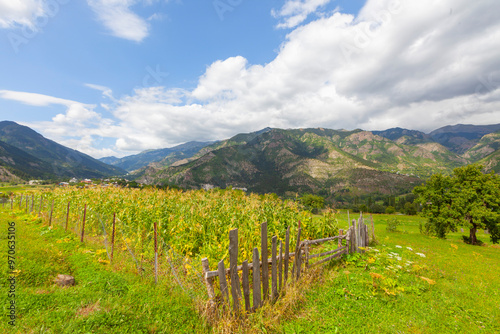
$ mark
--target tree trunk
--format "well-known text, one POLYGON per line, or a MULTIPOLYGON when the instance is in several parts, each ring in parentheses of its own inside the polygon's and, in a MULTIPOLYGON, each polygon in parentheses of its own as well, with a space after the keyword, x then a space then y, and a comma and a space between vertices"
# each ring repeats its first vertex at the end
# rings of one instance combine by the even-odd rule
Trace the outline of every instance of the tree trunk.
POLYGON ((477 241, 476 234, 477 229, 477 225, 475 224, 473 224, 473 228, 470 229, 470 242, 472 245, 476 245, 477 241))

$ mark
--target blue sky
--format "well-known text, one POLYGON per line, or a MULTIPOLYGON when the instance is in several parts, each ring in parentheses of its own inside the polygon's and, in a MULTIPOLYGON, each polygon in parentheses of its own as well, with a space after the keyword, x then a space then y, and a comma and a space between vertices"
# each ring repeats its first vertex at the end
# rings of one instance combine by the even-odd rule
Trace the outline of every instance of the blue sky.
POLYGON ((33 128, 47 137, 96 157, 130 155, 146 149, 168 147, 188 141, 223 139, 241 132, 255 131, 268 126, 286 128, 309 127, 384 129, 397 126, 427 131, 446 125, 459 123, 490 124, 500 122, 500 7, 499 1, 425 0, 415 2, 396 0, 343 1, 339 0, 209 0, 205 1, 145 0, 0 0, 0 119, 15 121, 33 128))

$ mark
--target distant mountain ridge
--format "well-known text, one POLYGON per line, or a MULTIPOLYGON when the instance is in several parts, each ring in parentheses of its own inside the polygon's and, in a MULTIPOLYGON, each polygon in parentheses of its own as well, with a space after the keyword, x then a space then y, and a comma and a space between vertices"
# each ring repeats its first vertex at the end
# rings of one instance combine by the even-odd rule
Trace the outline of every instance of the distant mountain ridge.
MULTIPOLYGON (((263 131, 246 134, 241 134, 205 147, 190 159, 172 164, 164 165, 155 163, 134 173, 139 181, 151 184, 174 184, 189 188, 196 188, 206 184, 224 188, 228 186, 243 187, 255 192, 276 192, 282 194, 293 192, 304 192, 321 193, 326 196, 341 192, 365 192, 396 193, 410 191, 416 185, 432 174, 439 172, 448 173, 454 168, 483 159, 495 156, 495 138, 491 133, 482 140, 469 139, 480 146, 468 155, 457 154, 432 139, 430 135, 419 131, 397 128, 380 131, 313 129, 294 129, 288 130, 268 128, 263 131)), ((492 130, 496 127, 480 127, 481 132, 492 130)), ((489 165, 496 166, 494 159, 489 165)), ((468 131, 472 133, 473 128, 469 126, 468 131)), ((472 139, 479 136, 470 134, 472 139)), ((457 131, 461 136, 463 131, 457 131)), ((445 128, 443 133, 448 133, 445 128)))
POLYGON ((420 131, 414 130, 410 130, 402 128, 396 127, 398 128, 393 128, 382 131, 371 131, 372 133, 402 144, 411 145, 422 143, 431 142, 432 140, 431 136, 420 131))
POLYGON ((43 178, 51 175, 47 171, 51 168, 50 164, 39 159, 14 146, 8 144, 4 142, 0 141, 0 164, 5 170, 9 171, 9 174, 16 175, 21 178, 24 178, 32 176, 38 178, 43 178))
POLYGON ((427 134, 420 131, 398 128, 381 131, 315 129, 286 129, 266 128, 255 132, 239 134, 228 139, 211 142, 190 142, 170 148, 151 150, 123 158, 109 157, 98 160, 49 140, 27 127, 11 122, 0 122, 0 181, 14 177, 25 178, 102 177, 126 174, 125 168, 130 172, 129 178, 148 184, 178 185, 186 188, 199 188, 206 184, 223 188, 230 186, 242 188, 257 192, 274 192, 280 194, 290 194, 307 192, 318 193, 327 197, 342 194, 353 195, 374 192, 385 194, 405 193, 434 173, 449 173, 456 167, 478 162, 484 165, 486 171, 500 172, 499 162, 500 132, 500 124, 483 126, 465 125, 447 126, 427 134))
POLYGON ((152 150, 148 150, 135 155, 127 156, 123 158, 110 157, 106 157, 99 159, 102 162, 129 171, 133 171, 146 166, 151 163, 160 162, 163 160, 167 160, 170 158, 175 161, 190 158, 197 153, 203 148, 213 143, 214 142, 199 142, 193 141, 170 148, 152 150))
POLYGON ((147 150, 135 155, 127 156, 122 158, 110 157, 105 157, 98 160, 111 165, 116 166, 131 172, 143 169, 150 164, 157 166, 169 166, 183 164, 200 157, 209 152, 224 147, 243 144, 262 134, 271 130, 271 128, 265 128, 256 132, 239 134, 227 140, 204 142, 191 141, 174 147, 161 149, 147 150))
POLYGON ((446 147, 451 151, 458 154, 463 154, 468 150, 475 146, 479 142, 483 136, 500 130, 500 124, 486 125, 457 124, 459 125, 447 126, 435 130, 429 133, 429 136, 435 141, 446 147))
POLYGON ((108 165, 78 151, 66 147, 44 137, 35 131, 29 128, 10 121, 2 121, 0 124, 0 165, 21 178, 41 178, 48 179, 53 178, 57 179, 69 177, 81 177, 96 178, 117 175, 122 175, 127 172, 119 168, 108 165))

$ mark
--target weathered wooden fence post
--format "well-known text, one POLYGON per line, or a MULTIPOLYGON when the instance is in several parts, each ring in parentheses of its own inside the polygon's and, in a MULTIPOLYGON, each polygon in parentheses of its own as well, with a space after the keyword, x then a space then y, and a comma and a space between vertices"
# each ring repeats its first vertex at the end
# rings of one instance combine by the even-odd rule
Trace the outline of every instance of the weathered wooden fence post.
POLYGON ((267 222, 261 223, 261 247, 262 269, 261 267, 262 275, 262 282, 263 298, 263 302, 269 298, 269 272, 268 263, 267 228, 267 222))
MULTIPOLYGON (((116 213, 114 213, 113 216, 112 230, 111 243, 111 250, 110 261, 112 264, 114 254, 114 250, 115 236, 115 227, 116 217, 116 213)), ((69 213, 69 210, 68 211, 69 213)), ((208 264, 208 261, 207 262, 208 264)))
POLYGON ((82 224, 81 237, 81 242, 84 242, 85 225, 86 215, 87 208, 87 204, 85 204, 84 207, 84 211, 82 224))
POLYGON ((65 230, 67 231, 69 219, 70 207, 70 201, 68 201, 67 208, 67 213, 66 217, 65 230))
POLYGON ((351 233, 351 253, 357 252, 357 246, 356 229, 356 220, 354 219, 352 220, 351 233))
POLYGON ((307 241, 304 241, 304 249, 305 265, 306 270, 309 266, 309 246, 307 241))
POLYGON ((223 260, 221 260, 218 264, 218 273, 220 289, 222 294, 223 303, 227 303, 228 307, 229 305, 229 295, 226 278, 225 269, 223 260))
POLYGON ((361 242, 362 238, 361 233, 361 228, 360 224, 362 221, 362 212, 360 212, 360 216, 356 222, 355 221, 356 241, 356 251, 359 253, 361 250, 358 248, 361 247, 361 242))
POLYGON ((207 277, 207 273, 210 271, 209 267, 209 263, 207 258, 203 258, 202 261, 202 266, 205 284, 207 288, 208 298, 209 296, 209 302, 211 306, 214 306, 215 293, 214 291, 213 282, 213 278, 211 277, 207 277))
POLYGON ((298 229, 296 242, 295 253, 295 259, 294 264, 292 270, 292 277, 296 280, 298 280, 300 276, 301 260, 300 238, 301 234, 301 222, 299 221, 298 225, 298 229))
POLYGON ((277 277, 277 236, 273 236, 272 239, 272 292, 271 301, 274 302, 277 298, 278 294, 277 277))
POLYGON ((287 279, 288 279, 289 259, 289 247, 290 231, 290 227, 288 227, 286 232, 285 245, 285 249, 284 268, 284 283, 286 286, 287 279))
POLYGON ((237 269, 238 263, 238 229, 234 229, 229 232, 229 246, 230 268, 230 277, 231 291, 233 302, 233 311, 239 311, 239 300, 241 296, 240 283, 237 269))
POLYGON ((250 298, 249 277, 249 273, 248 260, 245 260, 242 264, 242 282, 243 290, 245 305, 245 312, 249 312, 251 308, 250 303, 250 298))
POLYGON ((260 268, 260 264, 258 248, 254 248, 253 251, 253 305, 253 309, 258 309, 261 305, 261 291, 260 268))
POLYGON ((279 258, 279 265, 278 263, 279 269, 279 278, 278 291, 279 293, 282 289, 283 267, 283 248, 282 241, 280 241, 279 258))
POLYGON ((52 201, 50 213, 49 224, 49 226, 51 226, 53 213, 54 199, 52 201))

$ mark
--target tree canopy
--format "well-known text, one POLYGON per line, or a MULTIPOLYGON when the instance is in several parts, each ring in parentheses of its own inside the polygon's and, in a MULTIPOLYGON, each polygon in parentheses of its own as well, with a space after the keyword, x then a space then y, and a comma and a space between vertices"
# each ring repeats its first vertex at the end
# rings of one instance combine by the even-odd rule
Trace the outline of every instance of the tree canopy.
POLYGON ((458 226, 469 228, 470 233, 467 239, 472 245, 477 243, 476 233, 478 229, 488 229, 492 243, 497 243, 500 238, 500 176, 493 173, 485 174, 481 173, 482 165, 469 165, 454 169, 452 176, 445 176, 441 174, 434 174, 424 185, 415 187, 414 194, 418 196, 417 200, 422 206, 422 214, 429 219, 425 226, 425 231, 444 239, 448 232, 456 230, 458 226))
POLYGON ((312 211, 313 213, 317 213, 318 210, 323 208, 325 205, 325 201, 323 197, 316 195, 308 194, 304 194, 300 199, 300 201, 307 209, 312 211))

